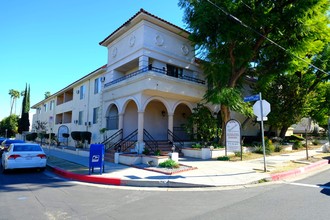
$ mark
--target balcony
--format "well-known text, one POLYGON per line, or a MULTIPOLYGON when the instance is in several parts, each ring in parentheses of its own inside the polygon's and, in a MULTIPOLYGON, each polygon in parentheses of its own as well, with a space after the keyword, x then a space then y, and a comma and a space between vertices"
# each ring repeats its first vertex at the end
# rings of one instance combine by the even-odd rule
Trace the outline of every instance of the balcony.
POLYGON ((173 74, 173 72, 158 68, 150 66, 148 66, 124 76, 105 84, 105 88, 113 85, 126 80, 133 77, 144 73, 149 71, 153 71, 162 74, 167 75, 167 76, 181 79, 185 80, 199 84, 205 85, 205 80, 203 80, 193 77, 181 74, 173 74))

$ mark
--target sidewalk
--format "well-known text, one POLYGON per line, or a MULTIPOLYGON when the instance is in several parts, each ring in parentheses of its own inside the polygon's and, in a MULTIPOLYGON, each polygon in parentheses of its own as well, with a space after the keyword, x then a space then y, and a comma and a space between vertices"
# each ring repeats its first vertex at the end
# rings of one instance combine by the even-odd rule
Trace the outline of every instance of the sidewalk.
MULTIPOLYGON (((85 182, 126 186, 153 187, 209 187, 232 186, 239 186, 257 183, 264 180, 272 181, 290 177, 313 170, 328 165, 328 160, 321 160, 312 164, 304 166, 305 167, 282 173, 273 174, 263 172, 264 168, 263 158, 252 160, 235 162, 211 160, 202 160, 191 158, 180 158, 179 163, 196 168, 197 169, 182 172, 170 175, 124 165, 107 162, 104 163, 104 171, 101 175, 99 168, 95 168, 94 172, 89 175, 89 152, 80 150, 76 151, 51 147, 52 148, 43 148, 48 156, 47 165, 53 172, 65 178, 85 182)), ((287 153, 277 156, 270 156, 266 157, 267 171, 271 170, 277 167, 282 166, 289 161, 302 159, 306 157, 306 151, 291 153, 287 153)), ((309 150, 309 157, 321 153, 321 150, 309 150)))

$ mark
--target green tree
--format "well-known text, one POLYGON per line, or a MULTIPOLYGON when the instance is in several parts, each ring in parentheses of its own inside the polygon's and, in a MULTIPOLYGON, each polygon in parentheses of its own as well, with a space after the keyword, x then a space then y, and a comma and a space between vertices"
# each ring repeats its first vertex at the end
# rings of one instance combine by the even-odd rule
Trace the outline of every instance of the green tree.
MULTIPOLYGON (((314 58, 314 53, 322 50, 325 40, 329 34, 328 18, 326 14, 330 4, 328 0, 316 0, 294 1, 289 0, 279 1, 267 0, 263 1, 251 0, 243 1, 221 0, 180 0, 179 4, 185 11, 184 19, 191 33, 191 38, 199 52, 199 56, 204 60, 202 64, 209 86, 204 99, 215 104, 221 104, 222 128, 230 118, 230 110, 245 113, 246 107, 237 96, 226 97, 232 92, 238 93, 246 76, 276 75, 288 71, 295 72, 306 67, 308 62, 314 58), (297 57, 304 57, 304 61, 297 57), (310 55, 305 57, 309 50, 310 55)), ((223 143, 225 131, 222 136, 223 143)))
POLYGON ((51 94, 48 90, 47 93, 46 91, 44 95, 45 99, 46 99, 50 97, 51 95, 51 94))
POLYGON ((24 93, 24 95, 22 103, 22 110, 21 117, 19 121, 19 124, 18 131, 21 135, 24 131, 29 131, 30 124, 29 119, 30 101, 30 85, 28 88, 27 84, 24 93))
POLYGON ((320 84, 317 89, 317 92, 314 93, 315 96, 311 100, 311 110, 309 114, 314 121, 322 127, 326 129, 328 128, 328 122, 330 114, 330 82, 327 82, 320 84))
POLYGON ((7 131, 7 137, 14 137, 18 132, 18 123, 19 117, 16 115, 11 115, 3 119, 0 123, 0 130, 1 136, 5 136, 6 134, 6 129, 7 131))
POLYGON ((19 97, 20 99, 20 92, 16 90, 12 89, 10 89, 9 92, 9 94, 11 98, 10 110, 10 114, 11 116, 13 112, 13 108, 15 104, 15 114, 16 112, 16 102, 19 97))
POLYGON ((324 125, 325 120, 329 115, 329 107, 327 101, 328 92, 327 89, 330 76, 326 71, 329 71, 330 57, 329 43, 325 42, 319 46, 323 46, 323 50, 316 54, 314 50, 313 60, 311 61, 312 65, 318 66, 322 68, 322 70, 318 70, 310 65, 293 69, 273 77, 260 77, 257 88, 258 90, 263 92, 264 96, 272 105, 272 112, 268 115, 269 121, 267 122, 275 128, 280 129, 280 137, 284 137, 288 127, 300 121, 304 117, 312 117, 313 120, 324 125))
POLYGON ((213 141, 219 136, 221 129, 219 129, 217 123, 217 119, 213 117, 213 116, 209 109, 208 109, 203 105, 198 103, 197 107, 194 108, 192 113, 188 118, 187 124, 185 126, 187 133, 193 135, 195 140, 202 142, 202 144, 208 144, 208 143, 213 141))

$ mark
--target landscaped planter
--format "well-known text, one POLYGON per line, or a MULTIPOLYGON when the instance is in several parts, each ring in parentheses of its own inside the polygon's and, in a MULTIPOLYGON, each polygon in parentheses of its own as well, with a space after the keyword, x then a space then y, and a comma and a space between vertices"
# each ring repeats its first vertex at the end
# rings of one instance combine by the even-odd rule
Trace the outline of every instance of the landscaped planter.
POLYGON ((141 164, 142 162, 142 155, 132 154, 119 154, 118 163, 121 164, 130 165, 141 164))
POLYGON ((167 156, 157 156, 138 154, 119 154, 118 157, 118 161, 115 160, 115 162, 120 164, 131 165, 146 164, 152 166, 158 166, 160 162, 161 163, 169 159, 169 157, 167 156))
POLYGON ((211 157, 211 152, 210 148, 183 148, 182 151, 185 157, 199 158, 202 159, 210 159, 211 157))
POLYGON ((169 157, 167 156, 157 156, 143 155, 142 158, 142 163, 145 164, 152 166, 158 166, 160 162, 161 163, 169 159, 169 157))
POLYGON ((223 148, 219 148, 221 149, 213 149, 211 152, 211 158, 217 158, 223 156, 225 156, 225 149, 223 148))

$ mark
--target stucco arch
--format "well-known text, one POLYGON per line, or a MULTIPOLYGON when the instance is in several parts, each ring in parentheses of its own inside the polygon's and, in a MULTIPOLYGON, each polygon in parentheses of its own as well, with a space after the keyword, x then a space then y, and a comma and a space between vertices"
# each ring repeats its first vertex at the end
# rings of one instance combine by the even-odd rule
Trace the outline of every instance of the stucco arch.
POLYGON ((146 108, 151 101, 160 101, 165 107, 168 113, 169 114, 173 114, 173 111, 171 109, 169 104, 167 100, 161 97, 155 96, 157 97, 150 97, 150 98, 146 100, 141 109, 143 111, 145 111, 146 108))
POLYGON ((139 110, 141 109, 140 102, 134 97, 128 97, 123 101, 122 108, 120 110, 120 114, 124 114, 125 110, 126 109, 129 102, 132 101, 134 102, 137 107, 138 111, 139 110))
POLYGON ((189 106, 189 108, 191 111, 192 112, 194 107, 192 103, 185 101, 180 101, 176 102, 173 106, 172 112, 175 112, 175 109, 181 104, 185 104, 188 108, 189 106))
POLYGON ((113 107, 111 106, 116 106, 118 110, 118 112, 122 111, 120 109, 119 102, 118 104, 115 100, 114 102, 110 102, 107 107, 105 113, 104 117, 105 116, 106 118, 108 114, 110 109, 113 107))

